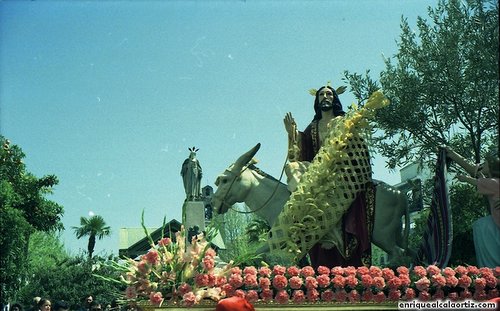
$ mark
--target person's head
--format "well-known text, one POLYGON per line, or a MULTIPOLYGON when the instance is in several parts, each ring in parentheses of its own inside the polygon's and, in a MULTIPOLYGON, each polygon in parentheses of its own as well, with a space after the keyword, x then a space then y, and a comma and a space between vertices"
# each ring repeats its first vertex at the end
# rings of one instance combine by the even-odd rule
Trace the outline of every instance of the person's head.
POLYGON ((21 304, 17 303, 16 303, 12 305, 10 309, 10 310, 15 311, 23 311, 23 308, 21 304))
POLYGON ((38 309, 41 311, 50 311, 51 309, 51 304, 50 300, 42 298, 43 299, 40 299, 37 305, 38 305, 38 309))
POLYGON ((334 116, 342 116, 346 114, 343 110, 342 105, 336 92, 331 86, 323 86, 317 91, 315 95, 314 108, 315 113, 314 120, 318 120, 322 118, 322 112, 332 111, 334 116))
POLYGON ((69 304, 67 302, 63 301, 56 301, 53 306, 53 311, 68 311, 70 308, 69 304))
POLYGON ((90 311, 102 311, 102 307, 101 303, 97 302, 98 301, 93 301, 90 305, 90 311))
POLYGON ((38 304, 41 299, 41 297, 37 297, 39 296, 33 298, 33 304, 34 306, 38 306, 38 304))
POLYGON ((487 176, 489 177, 500 178, 500 161, 498 157, 492 154, 486 154, 483 169, 483 173, 487 176))
POLYGON ((84 298, 84 303, 88 306, 89 306, 93 303, 94 299, 93 301, 93 296, 91 295, 86 295, 84 298))

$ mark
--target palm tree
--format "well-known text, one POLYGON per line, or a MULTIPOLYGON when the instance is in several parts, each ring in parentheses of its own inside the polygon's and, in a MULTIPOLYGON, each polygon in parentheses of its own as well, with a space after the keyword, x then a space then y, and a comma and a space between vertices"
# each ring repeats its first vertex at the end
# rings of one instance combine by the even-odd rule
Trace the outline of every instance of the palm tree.
POLYGON ((71 227, 75 230, 76 238, 79 239, 84 236, 89 236, 88 246, 88 250, 89 258, 92 258, 92 256, 96 242, 96 237, 101 239, 111 234, 110 226, 107 226, 102 216, 95 215, 88 218, 84 217, 80 217, 80 227, 75 226, 71 227))

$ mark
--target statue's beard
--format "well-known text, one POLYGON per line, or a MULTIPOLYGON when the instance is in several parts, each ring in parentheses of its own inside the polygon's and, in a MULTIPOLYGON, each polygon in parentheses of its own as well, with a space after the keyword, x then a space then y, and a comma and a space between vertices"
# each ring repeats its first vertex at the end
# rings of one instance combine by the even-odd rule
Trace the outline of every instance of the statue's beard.
POLYGON ((331 110, 332 110, 334 114, 337 113, 342 112, 342 108, 341 104, 337 102, 335 103, 329 102, 331 101, 324 99, 320 104, 320 109, 325 112, 331 110))
POLYGON ((333 103, 325 99, 326 100, 323 100, 320 104, 320 106, 321 110, 325 112, 333 109, 333 103))

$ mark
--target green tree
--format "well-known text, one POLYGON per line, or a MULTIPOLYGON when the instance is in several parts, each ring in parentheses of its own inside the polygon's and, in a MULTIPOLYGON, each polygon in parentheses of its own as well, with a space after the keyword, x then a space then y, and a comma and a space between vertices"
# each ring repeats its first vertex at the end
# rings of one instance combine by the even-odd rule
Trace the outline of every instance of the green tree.
POLYGON ((96 242, 96 237, 100 240, 110 235, 111 234, 111 230, 109 226, 107 226, 102 216, 98 215, 95 215, 88 218, 84 217, 80 217, 80 226, 78 227, 76 226, 72 227, 74 230, 77 238, 79 239, 85 236, 89 236, 88 244, 87 249, 89 258, 92 258, 96 242))
POLYGON ((0 135, 0 142, 1 146, 0 153, 0 247, 1 251, 0 264, 1 303, 5 303, 14 297, 21 284, 25 282, 27 269, 28 245, 31 234, 36 231, 51 232, 63 229, 61 219, 63 212, 63 207, 54 202, 49 200, 45 197, 52 193, 52 188, 58 183, 57 176, 49 175, 39 178, 28 172, 22 160, 25 156, 21 149, 0 135))
MULTIPOLYGON (((418 163, 422 166, 434 167, 437 147, 446 143, 473 163, 479 163, 487 152, 493 149, 498 151, 498 140, 499 122, 498 113, 499 91, 499 23, 498 19, 499 5, 497 1, 485 0, 440 0, 436 7, 428 9, 428 18, 417 17, 417 30, 412 29, 406 19, 402 17, 398 51, 393 57, 385 58, 385 69, 381 71, 378 83, 367 70, 363 75, 344 71, 344 78, 361 105, 374 90, 381 88, 392 104, 378 112, 374 122, 374 149, 389 160, 387 165, 390 169, 413 162, 418 163)), ((450 192, 455 242, 472 236, 470 222, 480 217, 475 211, 482 210, 472 189, 466 190, 453 185, 450 192), (465 224, 462 216, 471 217, 465 224)), ((470 262, 474 255, 474 248, 455 247, 450 262, 470 262)), ((424 191, 424 200, 428 200, 431 192, 424 191)), ((451 171, 458 169, 452 166, 451 171)))

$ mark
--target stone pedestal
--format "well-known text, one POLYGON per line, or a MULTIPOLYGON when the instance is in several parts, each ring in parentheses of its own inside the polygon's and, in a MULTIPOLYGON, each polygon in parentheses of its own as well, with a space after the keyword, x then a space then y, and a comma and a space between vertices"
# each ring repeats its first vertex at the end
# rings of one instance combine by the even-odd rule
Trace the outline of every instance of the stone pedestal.
POLYGON ((200 232, 205 230, 205 204, 201 201, 187 201, 183 203, 182 218, 182 222, 184 226, 187 234, 190 228, 198 227, 200 232))

